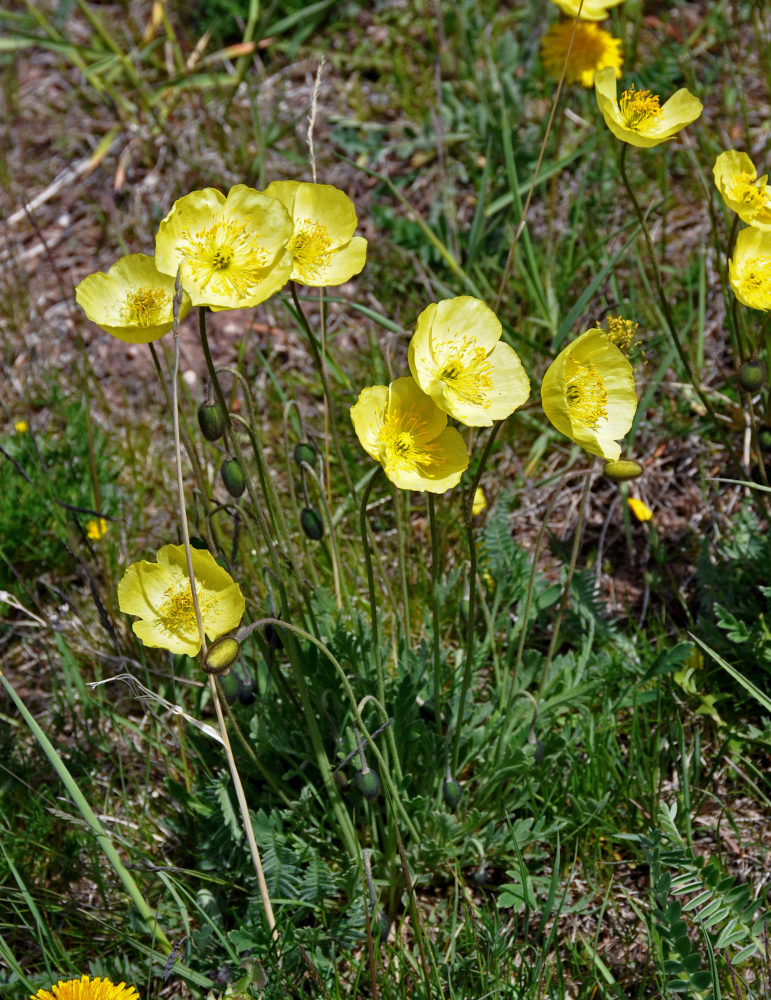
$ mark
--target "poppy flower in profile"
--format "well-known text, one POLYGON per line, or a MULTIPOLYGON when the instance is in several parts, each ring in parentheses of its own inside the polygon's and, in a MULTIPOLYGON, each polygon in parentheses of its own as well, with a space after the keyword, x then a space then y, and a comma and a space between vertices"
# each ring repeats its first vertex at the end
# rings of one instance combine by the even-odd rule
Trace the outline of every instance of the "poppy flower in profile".
POLYGON ((729 280, 736 298, 743 304, 751 308, 766 311, 771 309, 771 233, 754 227, 750 227, 739 232, 734 249, 733 256, 729 261, 729 280))
POLYGON ((601 329, 591 329, 579 337, 560 353, 544 375, 541 391, 542 408, 547 417, 559 432, 574 441, 591 454, 613 461, 619 458, 621 451, 618 441, 630 430, 637 406, 632 368, 627 359, 601 329))
POLYGON ((767 175, 758 177, 756 168, 746 153, 732 150, 719 153, 712 171, 716 186, 726 206, 740 217, 743 222, 761 230, 771 230, 771 187, 767 183, 767 175))

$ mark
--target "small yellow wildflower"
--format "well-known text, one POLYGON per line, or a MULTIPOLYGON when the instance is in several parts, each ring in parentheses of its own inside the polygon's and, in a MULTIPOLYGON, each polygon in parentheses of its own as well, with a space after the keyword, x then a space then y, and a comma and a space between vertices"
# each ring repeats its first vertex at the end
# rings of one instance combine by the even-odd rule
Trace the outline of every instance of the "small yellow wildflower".
POLYGON ((577 17, 582 21, 598 21, 605 20, 609 15, 608 9, 619 4, 624 0, 584 0, 582 5, 576 0, 552 0, 561 11, 573 19, 577 17))
MULTIPOLYGON (((129 565, 118 587, 119 607, 124 613, 139 616, 140 620, 133 623, 133 630, 145 645, 194 656, 199 652, 201 645, 183 545, 165 545, 157 553, 157 562, 142 561, 129 565)), ((199 606, 205 633, 211 639, 216 639, 239 625, 245 609, 245 602, 239 586, 227 572, 220 567, 208 551, 192 549, 193 570, 199 606)))
POLYGON ((487 506, 487 501, 485 493, 481 486, 476 488, 472 504, 472 515, 477 516, 485 510, 487 506))
POLYGON ((758 177, 756 169, 747 153, 731 150, 720 153, 716 159, 713 171, 716 186, 726 206, 738 215, 747 224, 762 230, 771 230, 771 187, 767 183, 767 175, 758 177))
POLYGON ((14 427, 16 432, 20 434, 28 433, 29 429, 28 421, 24 420, 19 421, 15 422, 14 427))
POLYGON ((752 308, 765 311, 771 309, 771 233, 751 226, 739 233, 735 246, 733 256, 729 261, 729 281, 736 297, 743 304, 752 308))
POLYGON ((123 981, 116 986, 108 979, 95 978, 91 980, 88 975, 84 975, 79 979, 60 981, 51 986, 49 990, 41 989, 28 1000, 139 1000, 139 996, 135 988, 127 986, 123 981))
POLYGON ((398 378, 388 386, 379 385, 364 388, 350 412, 355 431, 364 450, 382 465, 386 475, 398 488, 442 494, 457 484, 468 465, 468 457, 465 442, 457 430, 447 427, 447 415, 420 388, 412 377, 398 378))
MULTIPOLYGON (((175 290, 175 279, 159 271, 154 258, 144 254, 133 254, 121 258, 110 267, 107 273, 97 272, 88 276, 76 286, 75 299, 89 318, 106 332, 123 341, 137 344, 155 341, 170 331, 173 325, 173 302, 175 290)), ((180 308, 180 319, 185 318, 191 306, 190 298, 183 293, 180 308)))
POLYGON ((618 139, 638 147, 653 147, 670 138, 699 117, 702 111, 702 103, 686 89, 680 89, 661 106, 659 97, 647 90, 637 91, 633 85, 617 99, 616 72, 611 66, 598 71, 595 77, 595 89, 598 106, 608 128, 618 139))
POLYGON ((93 541, 99 541, 108 533, 108 521, 101 517, 97 519, 92 519, 87 522, 85 527, 87 538, 93 541))
POLYGON ((622 56, 621 51, 621 41, 593 23, 580 21, 574 28, 574 21, 554 23, 542 38, 540 46, 542 62, 547 72, 558 80, 565 65, 565 83, 570 84, 576 82, 587 88, 593 85, 596 72, 605 67, 613 67, 617 78, 621 77, 622 56))
POLYGON ((183 286, 195 306, 207 305, 216 310, 253 306, 263 301, 280 289, 290 277, 292 258, 285 245, 292 235, 292 223, 285 208, 279 200, 244 185, 235 185, 226 197, 218 190, 210 188, 192 192, 177 201, 159 227, 156 239, 156 262, 159 269, 169 275, 175 275, 179 267, 183 286))
POLYGON ((429 305, 419 316, 408 354, 411 373, 422 390, 429 395, 439 408, 469 426, 491 426, 494 421, 507 417, 528 399, 530 391, 529 380, 515 351, 508 345, 500 342, 502 327, 494 312, 480 300, 469 296, 461 296, 429 305))
POLYGON ((627 503, 631 511, 637 520, 642 523, 653 520, 653 511, 641 500, 634 497, 627 497, 627 503))
POLYGON ((292 181, 276 181, 269 185, 264 194, 278 199, 285 207, 292 218, 293 232, 287 245, 292 257, 291 279, 306 286, 334 286, 342 284, 362 270, 366 261, 367 240, 354 234, 357 220, 354 205, 344 192, 330 185, 292 181))
POLYGON ((622 452, 617 442, 631 427, 637 404, 632 369, 627 359, 601 329, 591 329, 579 337, 560 353, 544 375, 541 392, 541 400, 545 415, 560 433, 573 440, 590 453, 615 462, 622 452))

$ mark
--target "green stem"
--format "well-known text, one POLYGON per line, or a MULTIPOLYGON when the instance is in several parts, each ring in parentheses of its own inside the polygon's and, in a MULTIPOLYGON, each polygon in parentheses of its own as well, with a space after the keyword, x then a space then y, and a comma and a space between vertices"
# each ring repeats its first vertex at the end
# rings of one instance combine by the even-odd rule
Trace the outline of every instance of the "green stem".
POLYGON ((432 559, 432 634, 433 656, 433 685, 434 709, 438 740, 441 746, 443 740, 441 689, 440 677, 441 671, 439 596, 439 550, 435 508, 435 497, 434 493, 428 493, 428 508, 431 537, 432 559))
POLYGON ((568 604, 573 576, 574 576, 581 544, 588 500, 592 481, 591 469, 586 472, 585 479, 576 520, 574 537, 570 561, 566 578, 563 588, 560 604, 554 625, 549 647, 542 671, 536 700, 540 702, 543 692, 547 676, 558 642, 563 616, 568 604))
MULTIPOLYGON (((371 475, 362 495, 360 510, 360 527, 368 585, 372 644, 375 661, 378 699, 385 706, 385 690, 383 666, 380 646, 377 609, 372 558, 369 543, 367 527, 367 506, 372 487, 379 477, 382 470, 378 465, 371 475)), ((389 726, 387 733, 388 745, 394 769, 399 781, 401 781, 402 773, 392 728, 389 726)))
POLYGON ((717 418, 711 403, 702 388, 693 371, 687 354, 680 341, 672 311, 664 289, 663 281, 649 229, 640 205, 626 172, 627 143, 622 143, 619 164, 622 180, 635 211, 644 236, 649 258, 652 268, 658 299, 669 333, 687 377, 712 421, 741 477, 745 477, 745 471, 721 423, 717 418))
POLYGON ((467 696, 471 681, 475 632, 477 558, 473 527, 473 502, 475 493, 494 442, 503 422, 499 421, 493 425, 484 449, 468 495, 465 511, 465 524, 469 556, 469 594, 465 660, 464 670, 453 739, 452 768, 453 777, 457 775, 460 747, 460 740, 467 696))

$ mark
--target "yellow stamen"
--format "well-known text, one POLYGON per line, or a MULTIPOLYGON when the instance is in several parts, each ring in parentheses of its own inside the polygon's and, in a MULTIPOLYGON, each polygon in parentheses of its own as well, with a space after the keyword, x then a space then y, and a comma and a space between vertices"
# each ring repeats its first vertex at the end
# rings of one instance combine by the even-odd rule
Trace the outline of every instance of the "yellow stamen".
POLYGON ((628 354, 634 342, 635 334, 638 328, 638 323, 625 319, 621 316, 613 317, 609 315, 606 319, 603 328, 607 334, 610 341, 624 353, 628 354))
POLYGON ((296 223, 294 233, 287 246, 293 257, 296 271, 301 275, 301 279, 317 277, 328 266, 331 255, 331 239, 327 227, 322 223, 306 218, 296 223))
POLYGON ((190 268, 193 280, 202 289, 209 287, 215 295, 247 297, 269 263, 269 254, 260 242, 260 234, 247 230, 246 224, 223 216, 215 224, 204 230, 192 233, 187 229, 183 232, 180 244, 180 251, 190 268))
MULTIPOLYGON (((188 578, 184 577, 173 584, 164 592, 164 601, 159 609, 159 613, 153 624, 169 635, 184 636, 198 631, 194 602, 188 578)), ((212 596, 206 597, 204 593, 205 582, 196 580, 196 589, 202 620, 213 603, 212 596)))
POLYGON ((573 369, 567 378, 566 397, 568 402, 570 419, 573 424, 581 424, 596 431, 601 420, 607 417, 607 392, 603 381, 597 369, 594 365, 571 358, 567 364, 573 369))
POLYGON ((621 116, 630 129, 639 130, 653 125, 661 116, 660 98, 648 90, 636 91, 634 83, 631 88, 623 92, 619 101, 619 108, 621 116))
POLYGON ((461 399, 473 405, 489 409, 490 403, 488 395, 493 386, 492 367, 486 351, 470 333, 461 337, 452 336, 444 341, 437 342, 433 348, 434 357, 439 366, 439 378, 461 399))
POLYGON ((417 469, 425 470, 436 464, 436 458, 431 454, 433 442, 425 442, 426 422, 424 414, 415 410, 394 410, 388 412, 379 436, 379 442, 386 451, 386 465, 403 470, 417 469))
POLYGON ((760 308, 768 308, 768 303, 771 299, 771 256, 755 256, 744 261, 739 279, 740 289, 745 299, 749 302, 758 301, 760 308))
POLYGON ((148 286, 139 288, 130 290, 126 292, 123 308, 125 319, 128 324, 143 327, 151 327, 169 319, 169 308, 171 304, 171 297, 161 289, 148 286))

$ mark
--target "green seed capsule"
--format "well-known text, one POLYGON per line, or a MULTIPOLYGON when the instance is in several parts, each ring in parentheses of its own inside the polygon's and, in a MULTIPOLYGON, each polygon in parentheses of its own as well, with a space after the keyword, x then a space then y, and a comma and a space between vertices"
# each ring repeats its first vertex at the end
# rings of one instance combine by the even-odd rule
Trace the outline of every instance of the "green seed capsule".
POLYGON ((634 479, 640 476, 643 471, 643 467, 638 462, 631 460, 619 460, 606 462, 603 468, 603 473, 610 479, 615 482, 622 482, 634 479))
POLYGON ((354 777, 354 785, 365 800, 372 801, 376 799, 380 791, 381 785, 380 780, 376 772, 370 770, 366 771, 357 771, 354 777))
POLYGON ((442 790, 443 799, 448 808, 455 809, 459 804, 461 800, 463 792, 463 788, 457 779, 444 779, 442 790))
POLYGON ((302 527, 307 537, 313 540, 321 540, 324 534, 324 524, 319 512, 312 508, 306 507, 301 512, 300 518, 302 527))
POLYGON ((771 426, 763 426, 759 428, 758 435, 758 440, 761 451, 767 454, 771 452, 771 426))
POLYGON ((232 666, 240 656, 240 645, 236 639, 226 636, 215 641, 208 649, 203 666, 204 672, 212 674, 221 674, 232 666))
POLYGON ((242 468, 237 459, 231 458, 223 461, 221 468, 221 476, 224 484, 230 495, 237 498, 243 494, 246 488, 246 479, 242 468))
POLYGON ((308 442, 301 442, 296 445, 294 451, 294 460, 299 467, 305 464, 312 466, 316 465, 317 454, 315 448, 308 442))
POLYGON ((200 429, 205 438, 210 441, 214 441, 222 437, 225 431, 226 423, 224 414, 219 404, 215 403, 202 403, 198 409, 197 415, 200 429))
POLYGON ((765 385, 767 373, 765 363, 756 359, 743 362, 739 368, 738 373, 738 379, 741 386, 745 391, 752 393, 757 391, 765 385))

